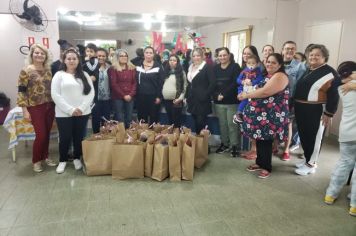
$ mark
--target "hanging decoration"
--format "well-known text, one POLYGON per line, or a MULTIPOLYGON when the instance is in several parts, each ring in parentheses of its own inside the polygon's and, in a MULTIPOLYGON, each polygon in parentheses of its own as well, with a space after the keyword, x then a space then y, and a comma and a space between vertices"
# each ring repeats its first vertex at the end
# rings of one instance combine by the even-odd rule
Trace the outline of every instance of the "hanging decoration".
POLYGON ((188 47, 188 42, 190 38, 193 42, 193 46, 196 47, 205 47, 205 43, 201 40, 207 37, 203 36, 199 33, 187 31, 185 32, 175 32, 172 41, 172 43, 165 44, 163 41, 163 36, 161 32, 157 32, 153 31, 151 36, 145 36, 144 45, 144 47, 151 46, 153 47, 156 53, 161 53, 166 49, 166 45, 167 45, 168 49, 172 48, 172 52, 176 52, 180 51, 184 53, 185 52, 187 51, 188 47))

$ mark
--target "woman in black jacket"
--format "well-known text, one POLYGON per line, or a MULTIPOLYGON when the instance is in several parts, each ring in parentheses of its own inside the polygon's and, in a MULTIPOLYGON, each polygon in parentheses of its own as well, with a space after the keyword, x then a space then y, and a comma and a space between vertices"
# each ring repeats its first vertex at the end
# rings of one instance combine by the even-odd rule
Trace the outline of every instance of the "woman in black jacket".
POLYGON ((138 114, 138 118, 139 120, 143 119, 151 124, 159 121, 159 114, 160 106, 162 99, 162 89, 164 78, 164 71, 162 67, 158 62, 154 61, 154 49, 149 46, 144 49, 144 59, 141 64, 141 65, 136 67, 137 91, 136 99, 136 103, 138 114))
POLYGON ((234 124, 233 117, 236 112, 236 107, 238 103, 236 92, 237 90, 236 77, 240 74, 241 70, 240 66, 236 63, 231 61, 231 54, 228 48, 222 47, 217 51, 219 63, 214 66, 214 74, 216 78, 216 85, 215 89, 213 93, 213 97, 215 106, 215 111, 219 121, 221 143, 220 147, 216 151, 216 153, 222 153, 230 151, 232 157, 236 157, 239 153, 240 149, 240 133, 238 125, 234 124))
POLYGON ((207 65, 204 59, 204 51, 200 48, 195 48, 192 52, 192 63, 189 68, 187 77, 188 83, 186 93, 186 99, 188 106, 188 112, 191 113, 195 123, 195 128, 197 135, 204 128, 207 123, 207 118, 208 114, 212 113, 211 98, 213 92, 215 87, 215 80, 213 71, 211 67, 207 65))

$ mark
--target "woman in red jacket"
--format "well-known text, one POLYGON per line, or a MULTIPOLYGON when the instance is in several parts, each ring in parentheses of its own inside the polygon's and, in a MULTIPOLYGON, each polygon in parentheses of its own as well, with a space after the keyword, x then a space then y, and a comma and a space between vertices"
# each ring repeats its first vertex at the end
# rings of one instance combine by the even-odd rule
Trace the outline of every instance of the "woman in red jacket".
POLYGON ((128 128, 132 119, 132 115, 134 103, 134 97, 136 94, 136 88, 135 67, 129 60, 127 51, 122 49, 118 49, 116 53, 116 57, 114 58, 113 65, 108 72, 110 84, 111 95, 113 102, 113 108, 115 115, 115 120, 125 123, 125 127, 128 128))

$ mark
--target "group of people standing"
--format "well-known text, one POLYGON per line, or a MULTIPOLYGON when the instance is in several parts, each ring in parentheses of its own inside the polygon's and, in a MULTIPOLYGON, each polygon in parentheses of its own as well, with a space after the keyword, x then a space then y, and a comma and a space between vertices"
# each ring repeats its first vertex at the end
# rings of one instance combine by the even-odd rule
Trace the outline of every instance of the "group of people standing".
MULTIPOLYGON (((155 59, 155 49, 149 46, 144 49, 142 60, 133 60, 136 65, 132 63, 126 50, 120 48, 110 57, 112 63, 108 63, 109 55, 107 51, 92 44, 87 44, 85 59, 70 45, 61 49, 61 59, 53 64, 51 70, 48 50, 40 44, 32 44, 28 58, 28 64, 20 73, 18 87, 18 105, 23 108, 24 118, 32 121, 36 134, 33 150, 33 168, 35 172, 42 172, 42 161, 51 167, 58 164, 48 158, 49 132, 55 117, 59 133, 59 151, 60 155, 57 173, 64 173, 68 159, 69 147, 73 145, 74 167, 78 170, 82 168, 81 157, 81 142, 86 134, 87 122, 91 113, 93 133, 99 132, 102 118, 109 119, 113 110, 114 119, 123 122, 127 128, 131 121, 135 101, 138 120, 143 119, 151 124, 160 120, 160 106, 164 106, 167 112, 169 123, 177 127, 181 127, 181 113, 185 103, 194 120, 195 131, 199 133, 207 124, 207 118, 214 108, 219 121, 221 144, 215 152, 219 153, 230 152, 232 157, 242 156, 248 159, 256 159, 256 163, 248 166, 247 171, 259 171, 258 178, 268 178, 272 170, 272 154, 278 152, 278 142, 284 142, 284 148, 280 158, 286 162, 290 159, 289 148, 300 143, 304 151, 305 161, 297 164, 295 172, 300 175, 307 175, 315 172, 325 128, 336 111, 339 98, 338 88, 343 88, 342 93, 352 96, 355 92, 354 79, 356 68, 343 65, 343 74, 337 72, 327 64, 329 53, 324 45, 312 44, 307 47, 305 55, 306 62, 299 61, 296 56, 296 42, 288 41, 283 44, 281 54, 274 52, 273 46, 267 44, 262 50, 263 59, 259 57, 256 47, 247 45, 243 50, 241 67, 234 60, 228 48, 223 47, 216 50, 217 61, 212 65, 206 61, 204 49, 194 48, 191 52, 191 61, 186 70, 178 55, 172 53, 163 65, 155 59), (250 138, 252 146, 250 152, 240 153, 241 133, 250 138)), ((347 156, 355 145, 355 135, 346 135, 347 145, 342 145, 343 149, 342 155, 347 156)), ((351 124, 355 120, 347 119, 347 129, 341 129, 347 133, 354 131, 351 124)), ((349 116, 356 114, 353 110, 344 104, 349 116)), ((335 200, 336 195, 335 191, 329 195, 335 200)), ((356 191, 351 194, 356 202, 356 191)), ((355 104, 348 100, 350 106, 355 104)))

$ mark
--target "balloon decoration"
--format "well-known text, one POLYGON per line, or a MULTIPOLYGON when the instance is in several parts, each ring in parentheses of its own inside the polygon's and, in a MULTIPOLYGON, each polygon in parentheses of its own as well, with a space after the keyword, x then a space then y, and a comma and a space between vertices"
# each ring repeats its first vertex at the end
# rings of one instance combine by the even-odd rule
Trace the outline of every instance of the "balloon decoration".
MULTIPOLYGON (((196 47, 203 47, 206 45, 201 40, 207 37, 203 36, 199 33, 194 32, 190 32, 190 31, 185 29, 185 32, 179 32, 174 34, 173 39, 171 44, 172 52, 176 52, 180 51, 184 53, 185 52, 187 51, 188 47, 188 41, 190 38, 193 42, 193 46, 196 47)), ((144 46, 152 46, 157 53, 162 53, 166 48, 165 49, 165 45, 163 42, 163 37, 161 32, 152 32, 152 37, 148 36, 145 36, 144 46)))

